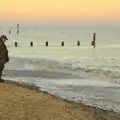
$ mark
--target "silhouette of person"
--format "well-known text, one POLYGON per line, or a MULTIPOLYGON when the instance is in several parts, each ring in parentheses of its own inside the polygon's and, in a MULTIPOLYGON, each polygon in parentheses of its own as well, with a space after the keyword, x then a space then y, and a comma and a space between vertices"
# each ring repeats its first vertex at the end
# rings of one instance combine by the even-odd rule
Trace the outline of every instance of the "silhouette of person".
POLYGON ((2 76, 2 72, 4 69, 5 65, 9 60, 8 52, 7 48, 5 44, 6 40, 8 40, 8 38, 4 35, 3 35, 0 37, 0 82, 4 82, 4 81, 1 77, 2 76))

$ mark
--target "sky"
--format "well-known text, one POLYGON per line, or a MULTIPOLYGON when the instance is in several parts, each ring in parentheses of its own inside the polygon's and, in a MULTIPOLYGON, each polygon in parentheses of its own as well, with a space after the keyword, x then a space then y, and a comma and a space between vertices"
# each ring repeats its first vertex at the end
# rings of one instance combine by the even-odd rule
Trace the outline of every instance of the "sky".
POLYGON ((0 3, 0 21, 57 21, 63 21, 61 22, 68 21, 89 21, 87 22, 93 21, 91 22, 95 21, 100 22, 98 21, 106 22, 106 23, 115 21, 119 22, 120 20, 120 0, 1 0, 0 3))

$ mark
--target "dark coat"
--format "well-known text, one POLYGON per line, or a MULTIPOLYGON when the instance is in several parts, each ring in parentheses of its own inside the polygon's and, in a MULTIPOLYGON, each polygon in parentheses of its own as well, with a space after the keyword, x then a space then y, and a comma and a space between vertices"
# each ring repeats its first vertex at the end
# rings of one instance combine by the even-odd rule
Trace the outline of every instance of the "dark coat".
POLYGON ((9 61, 8 51, 6 46, 2 40, 0 38, 0 66, 2 66, 7 62, 9 61))

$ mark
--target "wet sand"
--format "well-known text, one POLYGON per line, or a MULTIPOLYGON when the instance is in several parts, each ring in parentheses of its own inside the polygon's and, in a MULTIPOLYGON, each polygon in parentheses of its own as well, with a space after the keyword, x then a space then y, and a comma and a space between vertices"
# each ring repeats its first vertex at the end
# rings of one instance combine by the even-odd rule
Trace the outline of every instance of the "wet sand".
POLYGON ((0 120, 120 120, 120 113, 116 113, 112 111, 106 110, 104 110, 97 108, 85 105, 81 103, 77 103, 59 99, 54 96, 51 95, 41 91, 39 91, 36 89, 31 89, 25 88, 21 85, 9 84, 11 83, 7 84, 0 83, 0 120))

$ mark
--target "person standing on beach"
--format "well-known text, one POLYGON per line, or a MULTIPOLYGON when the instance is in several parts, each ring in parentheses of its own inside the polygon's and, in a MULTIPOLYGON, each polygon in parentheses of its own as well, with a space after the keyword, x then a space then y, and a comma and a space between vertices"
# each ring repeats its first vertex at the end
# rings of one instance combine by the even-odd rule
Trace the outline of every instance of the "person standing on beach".
POLYGON ((8 40, 8 38, 4 35, 3 34, 0 38, 0 82, 4 82, 5 81, 1 78, 3 69, 4 69, 5 65, 9 60, 8 52, 7 48, 5 44, 6 40, 8 40))

